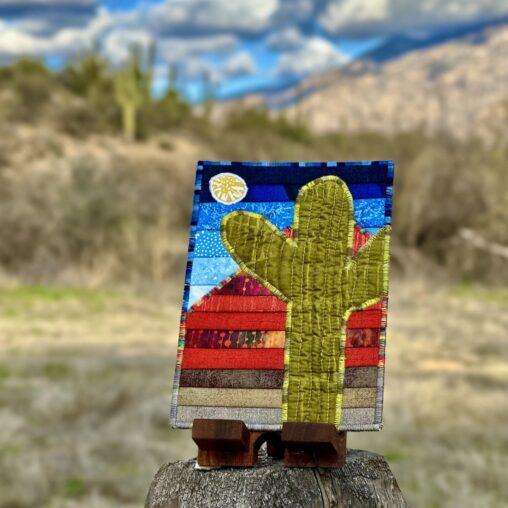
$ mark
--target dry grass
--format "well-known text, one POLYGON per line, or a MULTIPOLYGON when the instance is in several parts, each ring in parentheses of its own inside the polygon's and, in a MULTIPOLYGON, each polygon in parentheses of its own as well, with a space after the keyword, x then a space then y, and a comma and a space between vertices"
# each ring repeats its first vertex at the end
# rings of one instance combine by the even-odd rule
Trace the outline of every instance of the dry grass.
POLYGON ((182 433, 169 430, 167 420, 172 367, 174 360, 174 341, 178 318, 176 306, 147 304, 111 294, 79 290, 46 290, 42 288, 26 288, 2 292, 0 296, 1 313, 0 416, 0 506, 139 506, 152 476, 159 465, 167 460, 185 457, 193 453, 194 445, 182 433))
MULTIPOLYGON (((114 293, 83 290, 60 290, 29 286, 0 292, 0 386, 0 507, 65 507, 140 506, 155 470, 164 462, 190 456, 195 449, 187 431, 171 431, 166 424, 178 322, 177 304, 147 302, 114 293)), ((508 490, 504 475, 508 469, 507 341, 506 337, 508 292, 478 291, 471 288, 430 290, 428 286, 394 282, 390 320, 385 414, 386 428, 380 433, 350 434, 349 445, 379 451, 387 456, 408 499, 416 506, 470 507, 507 506, 508 490)))
POLYGON ((84 139, 78 139, 50 128, 0 123, 0 269, 25 284, 56 284, 95 287, 127 286, 137 288, 167 285, 179 268, 178 263, 186 247, 196 161, 200 159, 334 160, 383 159, 394 158, 397 164, 394 212, 394 239, 401 249, 417 251, 429 261, 447 266, 449 272, 459 278, 479 280, 500 285, 508 283, 508 272, 504 270, 505 258, 487 249, 478 249, 460 234, 465 227, 480 236, 481 243, 508 245, 508 230, 505 226, 508 216, 507 170, 508 144, 500 142, 497 148, 487 149, 477 142, 459 143, 445 137, 430 138, 417 131, 392 137, 371 133, 348 136, 341 134, 315 136, 298 124, 270 120, 266 115, 247 112, 238 112, 227 126, 212 126, 204 121, 190 128, 137 143, 127 143, 116 137, 91 135, 84 139))

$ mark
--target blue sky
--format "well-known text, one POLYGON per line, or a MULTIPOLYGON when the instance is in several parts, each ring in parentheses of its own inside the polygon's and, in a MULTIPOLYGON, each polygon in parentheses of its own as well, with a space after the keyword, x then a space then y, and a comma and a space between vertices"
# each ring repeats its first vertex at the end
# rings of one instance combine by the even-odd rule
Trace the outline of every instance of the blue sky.
POLYGON ((178 69, 179 85, 194 101, 199 99, 207 83, 220 98, 262 87, 272 87, 296 81, 308 75, 341 67, 393 34, 424 34, 502 15, 508 13, 508 0, 0 0, 0 63, 7 63, 20 56, 29 55, 43 58, 54 68, 96 46, 115 65, 121 65, 133 44, 146 48, 155 41, 157 49, 154 89, 160 93, 166 87, 169 67, 178 69))

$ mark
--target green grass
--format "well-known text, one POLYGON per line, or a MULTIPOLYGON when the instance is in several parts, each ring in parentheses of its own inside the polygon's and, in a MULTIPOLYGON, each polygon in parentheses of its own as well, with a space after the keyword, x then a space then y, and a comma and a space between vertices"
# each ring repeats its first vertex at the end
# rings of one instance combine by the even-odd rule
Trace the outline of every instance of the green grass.
POLYGON ((82 497, 86 494, 87 490, 85 482, 78 478, 68 478, 64 483, 63 488, 63 492, 65 497, 72 498, 78 498, 82 497))
POLYGON ((81 288, 57 287, 38 285, 22 285, 12 288, 4 289, 0 289, 0 303, 8 302, 12 301, 29 304, 39 302, 59 302, 73 300, 86 303, 101 304, 106 300, 118 296, 116 292, 110 291, 81 288))
POLYGON ((9 368, 8 367, 4 365, 0 365, 0 384, 10 377, 11 376, 11 372, 9 368))
POLYGON ((498 304, 504 306, 508 306, 508 288, 504 287, 488 287, 473 283, 474 282, 465 281, 453 288, 452 293, 456 296, 477 300, 498 304))
MULTIPOLYGON (((109 290, 33 285, 21 285, 10 288, 0 288, 0 313, 6 318, 20 319, 24 317, 27 311, 44 308, 48 319, 57 318, 65 313, 66 317, 70 318, 77 313, 95 313, 104 312, 108 303, 117 300, 119 295, 115 291, 109 290)), ((34 324, 31 329, 32 335, 40 335, 44 333, 43 329, 34 324)))
POLYGON ((63 363, 59 363, 53 362, 55 363, 48 363, 43 367, 43 371, 46 377, 52 380, 61 380, 70 377, 73 373, 73 369, 68 365, 63 363))

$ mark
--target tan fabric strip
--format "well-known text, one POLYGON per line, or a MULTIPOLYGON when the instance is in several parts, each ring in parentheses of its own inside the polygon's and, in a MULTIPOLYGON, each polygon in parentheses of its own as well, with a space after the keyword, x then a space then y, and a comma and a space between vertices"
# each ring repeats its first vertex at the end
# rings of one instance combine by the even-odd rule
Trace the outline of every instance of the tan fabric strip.
POLYGON ((178 401, 179 405, 188 406, 194 406, 252 408, 281 408, 282 404, 282 390, 278 389, 240 389, 202 388, 179 388, 178 401))
POLYGON ((376 398, 377 388, 345 388, 343 396, 343 408, 374 408, 376 403, 376 398))
MULTIPOLYGON (((280 408, 282 404, 282 390, 246 389, 196 388, 188 387, 187 388, 181 387, 178 396, 179 405, 188 406, 229 407, 234 407, 255 408, 259 407, 272 408, 280 408)), ((343 408, 366 408, 375 407, 376 397, 376 388, 352 388, 344 390, 343 403, 343 408)))
POLYGON ((374 424, 375 418, 375 408, 347 408, 342 411, 342 418, 339 429, 348 428, 353 428, 370 424, 374 424))

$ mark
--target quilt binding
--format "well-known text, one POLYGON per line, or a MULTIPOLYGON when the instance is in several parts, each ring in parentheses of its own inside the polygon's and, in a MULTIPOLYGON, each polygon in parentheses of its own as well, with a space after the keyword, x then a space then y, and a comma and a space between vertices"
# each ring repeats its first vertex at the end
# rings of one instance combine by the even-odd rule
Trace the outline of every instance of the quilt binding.
MULTIPOLYGON (((390 160, 383 160, 379 161, 360 161, 299 162, 245 161, 241 162, 225 161, 199 161, 196 167, 196 173, 187 258, 177 352, 169 416, 170 425, 174 428, 187 429, 192 428, 192 422, 177 423, 178 397, 182 360, 185 341, 185 323, 188 306, 194 249, 199 215, 200 199, 203 172, 204 166, 213 166, 268 167, 272 166, 285 167, 335 167, 340 164, 347 166, 362 166, 376 164, 386 165, 387 171, 387 182, 385 198, 385 225, 391 225, 392 221, 394 161, 390 160)), ((358 425, 340 425, 340 431, 377 431, 382 429, 383 425, 384 375, 386 344, 387 309, 387 299, 385 298, 382 305, 382 317, 379 354, 383 359, 379 361, 377 368, 377 385, 374 423, 358 425)), ((245 423, 249 430, 255 430, 277 431, 282 429, 282 422, 278 425, 245 423)), ((220 289, 236 275, 236 272, 213 288, 220 289)), ((385 277, 388 281, 389 261, 385 265, 385 277)))

